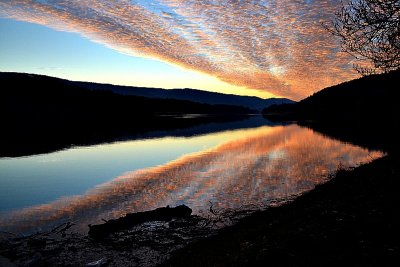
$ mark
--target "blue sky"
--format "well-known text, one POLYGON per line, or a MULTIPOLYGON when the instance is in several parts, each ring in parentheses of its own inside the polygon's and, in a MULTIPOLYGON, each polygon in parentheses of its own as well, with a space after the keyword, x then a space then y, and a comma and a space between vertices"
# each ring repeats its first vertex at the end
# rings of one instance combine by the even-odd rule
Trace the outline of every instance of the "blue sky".
POLYGON ((341 51, 340 41, 322 27, 322 23, 329 23, 340 6, 340 0, 301 1, 297 0, 240 1, 156 0, 152 1, 138 0, 87 0, 83 1, 69 0, 58 1, 42 0, 26 0, 10 1, 0 0, 0 60, 0 70, 19 71, 40 73, 77 80, 83 80, 142 86, 172 88, 188 87, 228 93, 266 97, 281 96, 299 100, 321 89, 357 77, 352 70, 352 58, 341 51))
POLYGON ((94 42, 76 33, 58 31, 41 25, 9 19, 0 19, 0 71, 24 72, 41 74, 69 79, 137 86, 172 88, 195 88, 212 91, 269 97, 268 93, 263 94, 255 90, 244 90, 239 87, 227 84, 207 75, 188 70, 152 59, 132 56, 107 47, 103 44, 94 42))

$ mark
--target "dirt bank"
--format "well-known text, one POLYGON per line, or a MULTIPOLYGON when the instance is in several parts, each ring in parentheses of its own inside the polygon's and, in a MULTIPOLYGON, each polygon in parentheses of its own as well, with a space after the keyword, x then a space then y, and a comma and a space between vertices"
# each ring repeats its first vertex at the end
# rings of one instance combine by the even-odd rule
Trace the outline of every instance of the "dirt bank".
POLYGON ((350 171, 340 171, 333 180, 300 197, 290 204, 254 214, 232 227, 225 229, 218 235, 202 240, 174 253, 172 258, 163 266, 257 266, 262 265, 281 266, 394 266, 400 262, 400 242, 398 238, 400 222, 398 214, 398 206, 400 202, 399 185, 400 178, 398 157, 388 156, 350 171))

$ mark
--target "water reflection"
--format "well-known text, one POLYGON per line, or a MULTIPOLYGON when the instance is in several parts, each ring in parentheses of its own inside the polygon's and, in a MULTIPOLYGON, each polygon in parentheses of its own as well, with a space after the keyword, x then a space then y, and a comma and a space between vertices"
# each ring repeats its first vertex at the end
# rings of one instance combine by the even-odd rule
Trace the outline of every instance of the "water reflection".
POLYGON ((265 206, 273 199, 280 199, 292 196, 311 189, 317 184, 324 182, 328 175, 340 166, 345 168, 363 163, 382 156, 382 152, 371 152, 366 149, 327 138, 308 129, 293 125, 270 128, 264 127, 247 130, 244 135, 207 150, 187 155, 160 166, 138 170, 118 177, 111 181, 98 186, 82 195, 63 199, 47 204, 24 209, 4 215, 0 221, 0 229, 9 230, 27 231, 40 227, 50 227, 63 221, 75 221, 82 227, 89 223, 96 223, 104 219, 120 217, 126 213, 147 210, 168 205, 187 204, 198 214, 206 212, 212 202, 216 208, 223 209, 231 208, 236 209, 250 205, 265 206))
MULTIPOLYGON (((195 132, 200 134, 188 137, 176 136, 168 136, 168 134, 178 134, 177 132, 169 131, 164 133, 164 137, 150 139, 146 136, 141 139, 100 145, 79 147, 47 154, 41 154, 27 157, 11 158, 0 158, 0 213, 51 202, 61 197, 84 194, 88 190, 113 178, 127 172, 164 164, 184 155, 204 150, 247 134, 247 129, 234 128, 237 124, 221 123, 221 125, 206 124, 209 130, 214 126, 219 126, 214 132, 209 133, 202 131, 202 127, 196 127, 195 132), (224 127, 233 127, 235 130, 224 130, 224 127)), ((254 119, 246 122, 254 122, 254 119)))

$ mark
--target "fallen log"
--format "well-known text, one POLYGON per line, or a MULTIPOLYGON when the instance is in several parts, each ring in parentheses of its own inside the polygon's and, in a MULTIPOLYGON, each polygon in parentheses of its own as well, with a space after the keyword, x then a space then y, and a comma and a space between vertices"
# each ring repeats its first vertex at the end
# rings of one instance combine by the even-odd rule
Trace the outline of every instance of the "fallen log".
POLYGON ((113 233, 131 228, 136 225, 146 222, 153 221, 170 221, 174 218, 179 218, 191 216, 192 210, 185 205, 181 205, 176 207, 172 208, 168 206, 149 211, 144 212, 132 213, 128 214, 123 217, 116 219, 110 220, 103 224, 93 225, 89 225, 89 230, 88 234, 90 238, 97 239, 102 239, 113 233))

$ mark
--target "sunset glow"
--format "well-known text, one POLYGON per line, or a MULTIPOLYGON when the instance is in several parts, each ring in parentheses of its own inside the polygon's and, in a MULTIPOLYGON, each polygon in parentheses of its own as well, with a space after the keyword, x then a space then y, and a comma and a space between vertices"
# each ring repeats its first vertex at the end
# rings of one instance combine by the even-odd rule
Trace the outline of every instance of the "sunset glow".
MULTIPOLYGON (((157 60, 169 64, 171 69, 181 68, 179 78, 167 78, 151 79, 152 83, 142 83, 140 78, 133 78, 127 73, 121 76, 101 75, 100 82, 172 88, 177 87, 191 87, 228 93, 258 95, 263 97, 274 96, 281 96, 299 100, 322 88, 355 78, 350 57, 340 51, 339 44, 320 24, 331 19, 340 2, 327 0, 315 1, 210 1, 182 0, 130 1, 124 0, 112 1, 94 0, 82 1, 18 0, 8 1, 0 0, 0 17, 43 25, 59 31, 74 32, 94 42, 102 44, 124 54, 157 60), (187 77, 195 77, 195 82, 187 77)), ((67 72, 59 72, 57 76, 86 80, 95 80, 91 76, 96 74, 72 75, 67 72)))

